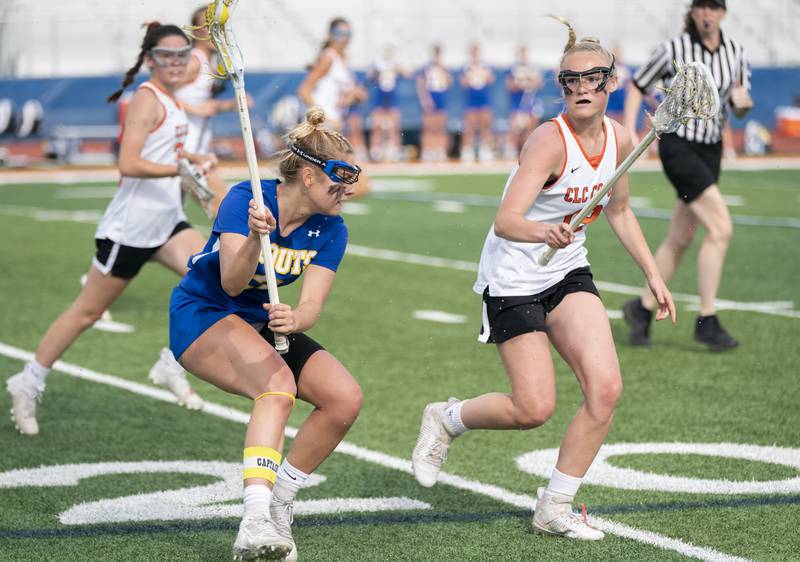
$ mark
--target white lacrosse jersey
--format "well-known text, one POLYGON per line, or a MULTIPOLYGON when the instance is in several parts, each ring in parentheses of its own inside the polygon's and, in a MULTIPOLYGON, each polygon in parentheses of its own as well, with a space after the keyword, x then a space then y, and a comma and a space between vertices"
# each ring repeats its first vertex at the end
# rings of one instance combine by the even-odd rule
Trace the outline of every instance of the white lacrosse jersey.
MULTIPOLYGON (((179 177, 145 178, 122 176, 117 190, 98 225, 95 238, 101 239, 106 238, 123 245, 141 248, 154 248, 162 245, 167 241, 175 226, 186 219, 182 203, 179 177)), ((142 84, 139 88, 147 88, 154 94, 164 110, 164 119, 148 134, 140 154, 142 159, 165 165, 175 165, 177 161, 176 153, 183 147, 187 135, 188 125, 186 114, 176 100, 149 81, 142 84)))
POLYGON ((343 109, 340 105, 342 96, 349 90, 355 87, 355 80, 350 70, 343 59, 335 49, 329 48, 324 51, 333 61, 328 71, 316 84, 312 93, 313 103, 319 106, 325 111, 326 117, 337 122, 337 126, 341 126, 344 116, 343 109))
MULTIPOLYGON (((550 248, 544 243, 527 243, 510 241, 497 236, 492 225, 485 241, 481 255, 477 279, 473 290, 481 295, 488 286, 490 296, 525 296, 538 294, 558 283, 572 270, 589 265, 585 245, 586 225, 594 220, 608 202, 610 192, 601 200, 600 204, 577 231, 573 243, 559 250, 547 266, 539 266, 538 259, 550 248)), ((545 185, 525 216, 527 220, 552 224, 570 221, 572 216, 583 209, 595 193, 603 187, 615 172, 617 163, 617 146, 616 137, 611 120, 605 116, 603 121, 605 140, 602 154, 591 156, 586 154, 562 114, 552 120, 558 126, 565 149, 565 163, 560 175, 554 182, 545 185)), ((518 169, 518 164, 512 171, 504 189, 503 197, 518 169)))
MULTIPOLYGON (((196 80, 178 89, 175 94, 176 99, 180 102, 195 105, 203 104, 212 98, 212 89, 215 79, 211 73, 211 62, 204 51, 194 48, 190 53, 200 61, 200 70, 196 80)), ((210 118, 194 115, 187 113, 189 125, 189 131, 185 145, 187 151, 193 153, 209 153, 212 136, 210 118)))

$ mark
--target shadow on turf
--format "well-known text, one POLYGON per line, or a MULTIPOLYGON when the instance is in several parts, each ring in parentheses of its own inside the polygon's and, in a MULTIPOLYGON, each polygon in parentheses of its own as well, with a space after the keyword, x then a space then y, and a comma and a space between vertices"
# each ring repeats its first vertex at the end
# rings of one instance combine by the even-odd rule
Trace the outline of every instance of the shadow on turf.
MULTIPOLYGON (((128 525, 97 525, 63 528, 16 530, 0 529, 0 539, 32 539, 90 537, 108 535, 168 534, 175 533, 221 531, 235 531, 238 527, 238 520, 228 520, 128 525)), ((335 516, 327 517, 298 517, 294 523, 294 527, 346 526, 478 522, 489 520, 527 518, 532 514, 527 510, 505 510, 493 512, 473 513, 433 513, 425 512, 335 516)), ((706 509, 757 507, 800 504, 800 495, 749 497, 739 499, 647 504, 627 504, 600 506, 593 509, 591 513, 597 515, 614 515, 706 509)))

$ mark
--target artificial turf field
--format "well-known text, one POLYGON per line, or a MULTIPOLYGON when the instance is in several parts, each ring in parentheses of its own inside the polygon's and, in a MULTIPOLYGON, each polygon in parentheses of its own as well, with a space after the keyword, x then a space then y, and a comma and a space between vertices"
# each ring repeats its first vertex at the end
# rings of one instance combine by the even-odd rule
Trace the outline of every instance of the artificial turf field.
MULTIPOLYGON (((800 218, 800 171, 724 173, 722 186, 737 220, 719 296, 726 302, 720 319, 742 345, 734 351, 714 355, 692 341, 696 289, 695 244, 669 288, 678 296, 679 324, 654 326, 652 349, 630 349, 618 311, 643 280, 603 219, 589 227, 589 258, 610 316, 626 386, 607 444, 607 458, 593 468, 577 499, 607 535, 603 542, 587 544, 532 534, 528 531, 533 494, 547 480, 536 462, 557 447, 582 395, 566 364, 557 359, 558 408, 551 421, 534 431, 470 432, 453 445, 442 482, 430 490, 419 487, 410 474, 409 460, 425 403, 509 388, 495 349, 476 343, 481 301, 470 289, 483 240, 492 220, 506 176, 454 175, 374 178, 376 191, 346 212, 351 244, 320 322, 311 332, 352 371, 365 390, 365 405, 344 446, 319 468, 316 485, 300 492, 294 527, 301 560, 427 561, 450 560, 679 560, 690 556, 706 560, 800 560, 800 383, 798 377, 800 218), (418 311, 443 311, 452 324, 419 319, 418 311)), ((148 265, 111 310, 114 321, 134 327, 132 334, 88 330, 65 355, 39 407, 40 436, 20 436, 6 416, 0 419, 0 560, 228 560, 238 521, 240 459, 248 402, 189 377, 210 406, 201 413, 179 408, 145 378, 167 336, 167 306, 176 277, 156 264, 148 265)), ((112 184, 0 185, 1 239, 0 380, 16 373, 47 327, 79 292, 78 279, 90 266, 96 222, 111 196, 112 184)), ((642 226, 653 250, 666 233, 673 196, 661 173, 634 173, 630 179, 642 226)), ((290 437, 310 410, 302 403, 290 417, 290 437)), ((197 207, 189 206, 190 219, 207 233, 209 224, 197 207)), ((282 289, 281 299, 293 303, 300 284, 282 289)), ((9 395, 0 391, 0 410, 9 411, 9 395)))

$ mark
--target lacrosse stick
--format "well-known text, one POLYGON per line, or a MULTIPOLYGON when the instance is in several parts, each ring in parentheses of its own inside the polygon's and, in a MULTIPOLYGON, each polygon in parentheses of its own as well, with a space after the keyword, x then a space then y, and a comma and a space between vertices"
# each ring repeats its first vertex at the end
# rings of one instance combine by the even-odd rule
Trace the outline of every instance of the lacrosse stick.
POLYGON ((214 210, 211 203, 215 196, 214 192, 209 189, 205 175, 186 158, 181 158, 178 162, 178 168, 181 181, 181 188, 184 196, 189 195, 195 198, 209 218, 213 218, 214 210))
MULTIPOLYGON (((650 117, 652 128, 620 165, 608 183, 588 202, 587 206, 573 217, 569 223, 570 229, 574 231, 593 211, 597 205, 649 146, 661 134, 674 132, 691 119, 710 120, 718 114, 720 107, 719 95, 713 78, 707 66, 700 62, 690 62, 682 65, 675 61, 676 75, 666 92, 666 96, 656 109, 654 115, 650 117)), ((539 264, 545 266, 550 262, 558 249, 550 247, 539 259, 539 264)))
MULTIPOLYGON (((259 173, 244 84, 244 69, 242 55, 232 30, 226 25, 238 0, 213 0, 206 10, 204 26, 208 28, 210 39, 216 48, 219 61, 217 68, 220 77, 232 81, 238 107, 253 197, 259 211, 263 211, 264 205, 259 173)), ((280 304, 270 242, 268 235, 259 235, 267 282, 270 304, 280 304)), ((290 346, 286 335, 274 333, 275 347, 279 354, 285 354, 290 346)))

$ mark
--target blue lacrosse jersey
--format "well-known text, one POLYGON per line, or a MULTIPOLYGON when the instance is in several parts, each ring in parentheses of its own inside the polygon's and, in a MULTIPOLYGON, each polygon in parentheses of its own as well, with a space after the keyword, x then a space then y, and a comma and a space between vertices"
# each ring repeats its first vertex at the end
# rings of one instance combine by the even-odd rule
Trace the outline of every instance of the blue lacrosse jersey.
MULTIPOLYGON (((246 181, 233 186, 222 202, 209 239, 203 250, 189 259, 189 271, 180 282, 178 290, 197 299, 225 308, 228 312, 238 314, 249 322, 268 321, 268 316, 262 305, 269 301, 266 277, 263 263, 259 263, 248 287, 236 297, 229 296, 223 289, 221 283, 219 247, 221 233, 236 233, 247 237, 250 232, 248 225, 248 208, 252 195, 250 182, 246 181)), ((317 214, 310 217, 287 236, 283 236, 278 228, 270 234, 273 261, 278 285, 287 285, 298 279, 309 265, 317 265, 336 271, 344 255, 348 237, 346 225, 341 217, 317 214)), ((279 212, 277 198, 277 180, 261 180, 264 203, 279 224, 279 212)))

